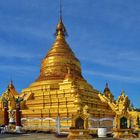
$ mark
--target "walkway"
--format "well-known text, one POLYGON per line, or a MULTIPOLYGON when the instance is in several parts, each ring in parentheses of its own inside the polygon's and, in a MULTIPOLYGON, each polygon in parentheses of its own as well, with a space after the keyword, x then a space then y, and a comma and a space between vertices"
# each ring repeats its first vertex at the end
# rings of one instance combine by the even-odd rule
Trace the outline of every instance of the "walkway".
MULTIPOLYGON (((33 133, 29 134, 15 134, 17 135, 11 134, 0 134, 0 140, 69 140, 66 138, 56 138, 53 134, 49 134, 37 133, 33 133)), ((92 140, 123 140, 121 139, 107 138, 99 138, 95 139, 92 140)), ((140 138, 136 139, 132 139, 135 140, 140 140, 140 138)))

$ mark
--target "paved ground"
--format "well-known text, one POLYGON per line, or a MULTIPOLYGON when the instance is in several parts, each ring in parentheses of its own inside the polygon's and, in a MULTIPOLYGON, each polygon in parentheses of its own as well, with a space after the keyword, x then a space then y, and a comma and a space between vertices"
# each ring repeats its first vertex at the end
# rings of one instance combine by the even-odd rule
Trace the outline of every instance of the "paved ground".
MULTIPOLYGON (((19 134, 21 135, 17 134, 18 135, 10 134, 0 134, 0 140, 69 140, 66 138, 56 138, 53 134, 49 134, 37 133, 33 133, 29 134, 21 134, 23 135, 19 134)), ((92 140, 118 140, 120 139, 106 138, 99 138, 95 139, 92 140)), ((135 140, 140 140, 140 138, 138 139, 132 139, 135 140)))
POLYGON ((16 134, 0 134, 0 140, 67 140, 67 138, 57 138, 52 134, 44 134, 40 133, 36 134, 37 133, 33 133, 29 134, 21 134, 23 135, 19 134, 14 135, 16 134))

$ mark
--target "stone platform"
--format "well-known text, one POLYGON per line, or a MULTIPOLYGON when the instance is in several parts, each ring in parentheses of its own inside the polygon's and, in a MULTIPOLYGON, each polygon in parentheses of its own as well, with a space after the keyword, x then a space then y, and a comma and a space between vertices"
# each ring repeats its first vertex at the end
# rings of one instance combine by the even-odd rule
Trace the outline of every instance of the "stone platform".
POLYGON ((133 129, 113 129, 113 134, 115 138, 119 138, 132 139, 137 138, 137 136, 131 132, 133 132, 133 129))
MULTIPOLYGON (((69 140, 66 138, 58 138, 56 137, 52 134, 37 133, 32 133, 30 134, 15 134, 17 135, 13 134, 0 134, 0 140, 20 140, 24 139, 29 140, 69 140)), ((124 139, 110 138, 94 138, 91 140, 126 140, 124 139)), ((138 139, 132 139, 135 140, 140 140, 140 138, 136 138, 138 139)))

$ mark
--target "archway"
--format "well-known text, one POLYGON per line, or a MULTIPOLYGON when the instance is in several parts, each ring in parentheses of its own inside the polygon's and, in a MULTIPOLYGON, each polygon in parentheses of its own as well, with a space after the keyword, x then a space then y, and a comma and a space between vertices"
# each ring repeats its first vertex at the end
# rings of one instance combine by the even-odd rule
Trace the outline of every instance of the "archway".
POLYGON ((120 128, 123 129, 127 129, 127 118, 123 117, 120 119, 120 128))
POLYGON ((84 129, 84 120, 80 117, 78 117, 75 121, 75 125, 76 129, 84 129))

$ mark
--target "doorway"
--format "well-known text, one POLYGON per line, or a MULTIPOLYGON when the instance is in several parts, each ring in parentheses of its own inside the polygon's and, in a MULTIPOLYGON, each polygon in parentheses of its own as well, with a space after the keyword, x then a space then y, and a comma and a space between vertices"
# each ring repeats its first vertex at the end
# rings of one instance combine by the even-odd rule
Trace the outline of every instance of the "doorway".
POLYGON ((80 117, 78 117, 75 121, 75 125, 76 129, 84 129, 84 120, 80 117))
POLYGON ((120 120, 120 129, 127 129, 127 118, 126 117, 122 117, 120 120))

